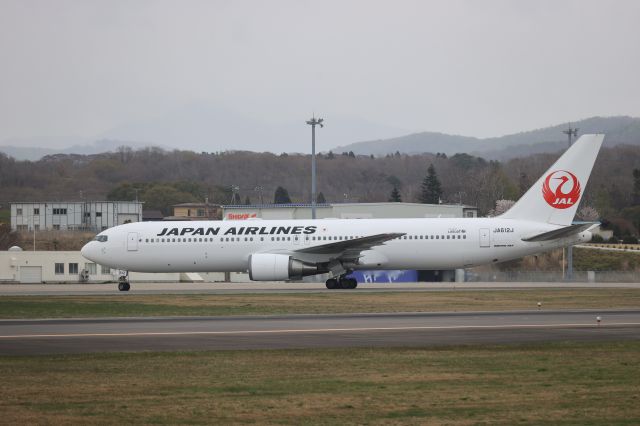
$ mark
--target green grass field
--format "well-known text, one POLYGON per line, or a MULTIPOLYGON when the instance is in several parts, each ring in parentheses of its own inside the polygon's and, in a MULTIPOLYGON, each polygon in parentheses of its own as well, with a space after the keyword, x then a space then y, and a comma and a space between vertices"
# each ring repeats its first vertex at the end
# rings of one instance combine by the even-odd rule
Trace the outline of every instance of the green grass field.
POLYGON ((350 349, 111 354, 22 357, 0 357, 0 411, 3 424, 307 424, 446 424, 457 425, 480 424, 631 425, 640 423, 640 342, 618 343, 563 343, 532 345, 475 346, 431 349, 350 349))
POLYGON ((119 294, 111 296, 0 296, 0 318, 20 318, 158 316, 195 316, 342 313, 460 311, 537 310, 537 302, 542 302, 542 309, 560 309, 617 308, 640 307, 640 289, 613 289, 553 289, 474 291, 467 290, 375 293, 336 292, 282 294, 275 293, 224 295, 149 295, 119 294))

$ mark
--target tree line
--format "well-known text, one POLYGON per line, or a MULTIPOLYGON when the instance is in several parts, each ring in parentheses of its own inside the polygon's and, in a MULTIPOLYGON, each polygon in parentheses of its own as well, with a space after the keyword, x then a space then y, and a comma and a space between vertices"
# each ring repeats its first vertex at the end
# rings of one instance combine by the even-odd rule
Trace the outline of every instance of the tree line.
MULTIPOLYGON (((156 148, 137 150, 123 147, 116 152, 93 155, 53 155, 34 162, 16 160, 0 153, 0 205, 4 206, 13 201, 98 200, 102 199, 141 200, 147 209, 158 209, 169 215, 170 205, 185 202, 207 201, 222 204, 289 202, 310 203, 310 156, 299 154, 278 154, 238 151, 216 152, 166 151, 156 148)), ((327 153, 318 156, 318 202, 369 202, 394 201, 438 203, 459 203, 477 206, 481 215, 495 213, 500 200, 517 200, 561 154, 537 154, 504 162, 490 161, 467 154, 429 154, 409 155, 397 153, 383 157, 361 156, 350 153, 339 154, 327 153)), ((640 227, 640 146, 618 146, 602 149, 595 166, 582 205, 594 209, 599 217, 607 220, 619 235, 637 234, 640 227)))

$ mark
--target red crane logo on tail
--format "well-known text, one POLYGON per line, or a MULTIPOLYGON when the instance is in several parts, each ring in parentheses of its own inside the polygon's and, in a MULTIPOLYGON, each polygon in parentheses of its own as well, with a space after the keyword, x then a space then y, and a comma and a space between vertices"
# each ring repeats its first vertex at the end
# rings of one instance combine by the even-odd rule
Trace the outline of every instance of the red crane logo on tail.
POLYGON ((581 192, 581 186, 576 176, 570 172, 563 170, 558 170, 547 175, 542 188, 543 197, 550 206, 559 209, 564 209, 572 207, 578 202, 581 192))

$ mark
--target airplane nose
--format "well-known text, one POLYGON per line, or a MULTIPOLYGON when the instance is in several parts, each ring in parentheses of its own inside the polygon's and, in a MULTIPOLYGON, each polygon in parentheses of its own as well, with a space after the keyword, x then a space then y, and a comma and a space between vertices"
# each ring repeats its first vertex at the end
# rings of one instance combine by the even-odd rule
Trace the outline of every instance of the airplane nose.
POLYGON ((87 259, 92 260, 93 260, 91 255, 92 255, 93 250, 92 249, 93 241, 90 241, 90 242, 84 245, 81 250, 81 255, 87 259))

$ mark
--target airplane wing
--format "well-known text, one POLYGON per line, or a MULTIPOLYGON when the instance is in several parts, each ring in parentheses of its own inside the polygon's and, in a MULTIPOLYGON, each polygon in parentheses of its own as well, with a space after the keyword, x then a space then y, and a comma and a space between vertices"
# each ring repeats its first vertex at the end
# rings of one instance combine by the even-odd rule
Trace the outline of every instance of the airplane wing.
POLYGON ((583 231, 593 227, 595 225, 600 225, 596 222, 587 223, 575 224, 539 234, 530 237, 522 238, 522 241, 528 242, 532 242, 547 241, 561 238, 569 236, 583 231))
POLYGON ((357 238, 304 248, 292 251, 295 253, 303 253, 311 255, 333 255, 334 258, 342 260, 354 260, 359 258, 362 252, 383 244, 386 242, 405 235, 405 233, 384 233, 363 237, 357 238))

